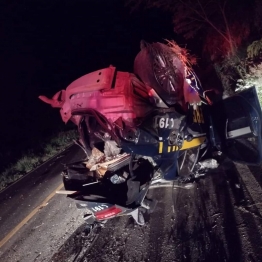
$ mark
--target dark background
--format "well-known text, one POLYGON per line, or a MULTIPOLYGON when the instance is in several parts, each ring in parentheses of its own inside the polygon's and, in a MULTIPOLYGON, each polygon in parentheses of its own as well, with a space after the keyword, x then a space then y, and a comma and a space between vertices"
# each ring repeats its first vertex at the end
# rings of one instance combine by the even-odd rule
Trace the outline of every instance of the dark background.
MULTIPOLYGON (((172 39, 185 46, 183 39, 177 37, 173 31, 172 18, 171 14, 156 9, 142 10, 131 13, 129 7, 125 6, 125 1, 117 0, 80 0, 20 1, 2 1, 0 8, 0 29, 1 39, 0 43, 1 87, 0 102, 1 108, 0 121, 0 151, 1 163, 0 168, 19 156, 21 152, 41 144, 44 138, 49 136, 57 130, 65 128, 57 109, 53 109, 39 100, 38 95, 44 95, 51 96, 58 91, 65 88, 78 77, 88 73, 108 66, 112 64, 122 71, 132 71, 134 58, 138 51, 141 38, 151 42, 172 39)), ((194 45, 188 47, 194 52, 194 45)))

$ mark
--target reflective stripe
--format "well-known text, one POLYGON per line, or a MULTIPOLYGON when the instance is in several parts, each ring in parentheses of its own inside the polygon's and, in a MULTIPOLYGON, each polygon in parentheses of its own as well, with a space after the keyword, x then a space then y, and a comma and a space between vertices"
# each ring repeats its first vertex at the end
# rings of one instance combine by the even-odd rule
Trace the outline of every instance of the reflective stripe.
MULTIPOLYGON (((206 137, 207 136, 202 136, 204 137, 199 137, 195 138, 189 142, 185 140, 181 149, 180 150, 184 150, 186 149, 195 147, 200 145, 205 141, 206 137)), ((179 148, 176 146, 168 146, 167 148, 167 152, 170 153, 172 148, 172 152, 179 150, 179 148)), ((159 142, 159 153, 163 153, 163 148, 164 144, 163 142, 159 142)), ((166 153, 166 150, 165 151, 166 153)))
POLYGON ((189 142, 185 140, 181 149, 179 150, 184 150, 190 148, 192 148, 198 146, 204 142, 206 138, 205 136, 203 137, 199 137, 195 138, 189 142))
POLYGON ((162 153, 163 151, 163 142, 159 142, 159 153, 162 153))

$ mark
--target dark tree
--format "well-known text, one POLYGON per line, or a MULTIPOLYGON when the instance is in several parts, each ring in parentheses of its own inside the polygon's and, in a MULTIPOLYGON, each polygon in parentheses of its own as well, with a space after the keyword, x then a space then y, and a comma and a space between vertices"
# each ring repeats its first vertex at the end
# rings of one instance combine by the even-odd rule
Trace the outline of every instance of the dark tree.
POLYGON ((146 8, 155 7, 161 8, 173 13, 174 31, 187 39, 194 38, 197 42, 201 41, 202 43, 203 51, 207 51, 210 55, 211 60, 215 60, 220 59, 226 56, 230 56, 235 55, 238 48, 249 36, 260 31, 262 23, 262 1, 256 0, 245 1, 231 0, 127 0, 128 4, 134 9, 135 9, 141 6, 146 8))

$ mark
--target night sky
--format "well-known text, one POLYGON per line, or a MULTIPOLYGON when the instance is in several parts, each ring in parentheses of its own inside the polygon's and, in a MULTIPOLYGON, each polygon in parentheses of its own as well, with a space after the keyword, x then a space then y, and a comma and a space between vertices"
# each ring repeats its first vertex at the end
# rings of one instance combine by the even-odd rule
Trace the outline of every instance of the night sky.
POLYGON ((47 136, 57 128, 64 126, 57 109, 53 109, 39 100, 38 95, 44 95, 51 96, 58 91, 65 88, 73 81, 84 74, 106 67, 112 64, 122 71, 132 71, 134 58, 139 50, 139 43, 142 38, 148 41, 162 41, 166 38, 177 40, 173 30, 171 14, 157 10, 144 10, 131 13, 129 8, 125 6, 125 1, 117 0, 110 1, 102 0, 83 0, 21 1, 11 1, 1 1, 0 7, 1 59, 1 93, 0 97, 1 113, 1 127, 0 131, 1 143, 1 155, 5 154, 7 149, 9 156, 21 149, 36 143, 41 143, 41 137, 47 136))

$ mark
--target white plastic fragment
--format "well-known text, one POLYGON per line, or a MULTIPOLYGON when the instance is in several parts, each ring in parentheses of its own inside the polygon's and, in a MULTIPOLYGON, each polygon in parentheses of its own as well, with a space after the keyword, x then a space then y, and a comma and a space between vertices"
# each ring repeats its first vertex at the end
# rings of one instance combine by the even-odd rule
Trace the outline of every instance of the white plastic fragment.
POLYGON ((218 167, 218 163, 217 160, 213 159, 207 159, 203 161, 198 163, 200 165, 200 169, 206 169, 204 168, 210 169, 214 169, 218 167))
POLYGON ((104 147, 104 153, 107 158, 109 157, 113 157, 119 154, 121 150, 122 149, 118 147, 116 142, 113 140, 108 140, 110 141, 106 141, 104 147))

